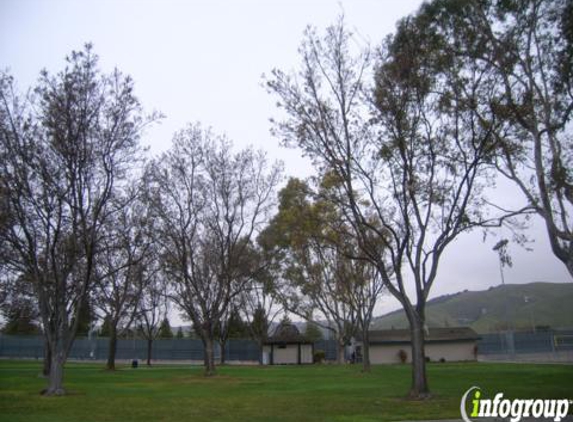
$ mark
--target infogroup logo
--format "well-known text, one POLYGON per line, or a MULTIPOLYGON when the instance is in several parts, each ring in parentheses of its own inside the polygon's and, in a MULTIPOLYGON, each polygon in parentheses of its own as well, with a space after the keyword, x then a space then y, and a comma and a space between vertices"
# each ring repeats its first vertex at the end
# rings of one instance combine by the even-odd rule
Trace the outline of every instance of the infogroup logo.
POLYGON ((461 399, 460 410, 462 418, 466 422, 476 422, 470 418, 481 418, 485 417, 502 418, 510 418, 510 422, 519 422, 523 417, 543 418, 547 419, 552 418, 554 422, 560 422, 563 418, 567 416, 572 401, 567 399, 554 399, 550 400, 544 399, 504 399, 504 393, 496 393, 493 400, 482 398, 482 393, 480 387, 474 386, 465 392, 461 399), (466 409, 468 408, 466 403, 469 396, 474 391, 470 406, 471 411, 469 417, 466 409))

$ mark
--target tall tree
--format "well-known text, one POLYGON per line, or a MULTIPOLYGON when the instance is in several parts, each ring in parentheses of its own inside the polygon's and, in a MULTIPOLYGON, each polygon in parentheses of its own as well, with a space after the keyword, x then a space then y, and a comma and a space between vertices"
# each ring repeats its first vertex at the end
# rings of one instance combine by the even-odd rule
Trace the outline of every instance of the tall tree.
POLYGON ((417 19, 423 20, 442 41, 444 47, 466 60, 463 72, 479 69, 487 89, 481 90, 478 96, 464 94, 475 103, 474 111, 479 117, 481 124, 495 129, 497 151, 493 162, 501 175, 512 182, 523 194, 527 203, 543 220, 553 254, 562 262, 573 278, 573 148, 570 137, 573 108, 573 2, 566 0, 543 1, 538 0, 486 1, 435 1, 422 8, 417 19))
POLYGON ((14 90, 12 78, 4 74, 0 75, 0 182, 10 220, 7 230, 1 230, 1 245, 8 250, 4 264, 29 279, 38 302, 44 334, 51 353, 51 366, 46 395, 63 395, 63 368, 79 325, 81 312, 94 278, 95 259, 99 245, 102 225, 109 217, 108 205, 117 187, 125 181, 138 150, 138 142, 143 126, 150 120, 143 115, 137 98, 133 95, 133 81, 116 70, 108 75, 101 74, 97 65, 98 59, 89 45, 83 51, 71 53, 64 70, 55 76, 43 71, 33 95, 22 98, 14 90))
POLYGON ((186 314, 192 322, 205 347, 205 374, 210 375, 215 374, 214 349, 215 328, 230 305, 244 289, 258 269, 251 266, 248 252, 272 205, 273 191, 280 179, 280 168, 276 166, 269 169, 263 153, 248 149, 232 154, 231 143, 196 124, 178 133, 175 137, 172 149, 167 152, 148 169, 150 193, 156 218, 160 225, 157 235, 162 247, 162 262, 167 275, 172 281, 172 299, 186 314))
POLYGON ((501 224, 499 219, 487 220, 484 216, 482 190, 486 170, 484 164, 491 153, 492 131, 483 127, 471 112, 471 104, 461 101, 455 89, 442 90, 445 84, 463 85, 470 90, 479 87, 479 74, 464 74, 464 80, 458 79, 456 56, 442 56, 434 38, 428 36, 416 23, 406 19, 399 24, 396 34, 388 39, 380 51, 376 68, 374 96, 364 80, 373 74, 369 51, 352 54, 351 37, 341 20, 329 28, 322 39, 309 29, 301 46, 302 66, 296 78, 276 69, 268 83, 269 90, 278 97, 287 117, 275 123, 274 129, 285 145, 298 146, 313 159, 317 168, 336 177, 335 194, 328 193, 329 198, 342 210, 342 217, 351 228, 359 250, 355 258, 366 259, 373 265, 388 291, 402 304, 409 322, 412 341, 412 381, 410 395, 415 398, 427 397, 429 393, 425 367, 424 334, 426 301, 437 275, 440 259, 446 249, 460 233, 484 224, 501 224))

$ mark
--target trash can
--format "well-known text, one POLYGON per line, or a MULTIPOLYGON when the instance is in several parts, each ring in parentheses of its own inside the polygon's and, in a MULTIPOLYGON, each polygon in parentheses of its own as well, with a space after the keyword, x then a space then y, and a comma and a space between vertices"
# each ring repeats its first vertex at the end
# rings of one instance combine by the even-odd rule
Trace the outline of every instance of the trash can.
POLYGON ((132 361, 132 368, 137 368, 138 366, 138 361, 139 360, 135 359, 133 360, 132 361))

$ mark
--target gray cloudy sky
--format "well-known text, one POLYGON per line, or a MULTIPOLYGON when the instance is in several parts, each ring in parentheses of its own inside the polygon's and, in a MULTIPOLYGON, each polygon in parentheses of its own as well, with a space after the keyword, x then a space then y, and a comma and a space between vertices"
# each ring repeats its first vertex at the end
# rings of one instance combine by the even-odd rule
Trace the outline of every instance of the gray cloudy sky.
MULTIPOLYGON (((313 169, 296 151, 279 148, 277 140, 270 137, 268 118, 275 114, 274 101, 261 86, 261 76, 276 67, 287 71, 298 65, 297 49, 306 25, 311 24, 321 30, 334 21, 343 10, 348 25, 362 42, 376 45, 393 30, 396 20, 416 10, 421 0, 302 0, 198 1, 106 0, 94 1, 0 0, 0 68, 9 70, 16 78, 22 91, 33 84, 42 68, 55 72, 63 67, 65 56, 71 51, 81 49, 84 43, 92 42, 105 72, 117 67, 134 78, 137 93, 147 110, 157 109, 167 115, 162 124, 147 131, 144 141, 155 154, 168 148, 173 133, 189 122, 199 121, 220 133, 225 133, 239 147, 251 144, 266 150, 271 158, 284 160, 287 175, 309 176, 313 169)), ((499 238, 489 237, 484 244, 481 232, 461 237, 444 257, 432 296, 468 289, 478 291, 500 283, 498 260, 491 248, 499 238)), ((513 246, 514 267, 505 271, 506 283, 524 283, 534 281, 569 282, 569 277, 561 264, 551 254, 541 224, 536 222, 529 234, 536 241, 528 246, 535 249, 530 253, 513 246)), ((397 307, 397 302, 386 298, 378 309, 381 313, 397 307)), ((511 187, 505 187, 502 195, 520 201, 517 192, 511 187)))

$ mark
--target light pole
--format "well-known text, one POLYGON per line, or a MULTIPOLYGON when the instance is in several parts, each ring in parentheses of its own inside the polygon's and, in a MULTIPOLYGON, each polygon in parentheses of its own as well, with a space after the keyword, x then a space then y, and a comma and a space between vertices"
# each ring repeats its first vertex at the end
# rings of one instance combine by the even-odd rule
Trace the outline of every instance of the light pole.
MULTIPOLYGON (((512 267, 512 261, 510 256, 507 252, 508 239, 502 239, 493 247, 493 251, 497 252, 499 257, 501 281, 503 286, 505 286, 505 282, 503 268, 506 265, 512 267)), ((513 357, 515 353, 514 337, 509 315, 509 306, 510 304, 509 295, 506 291, 507 298, 507 302, 504 308, 506 329, 505 340, 508 354, 513 357)))
MULTIPOLYGON (((529 311, 531 324, 533 333, 537 332, 536 331, 534 320, 533 311, 533 310, 530 306, 529 311)), ((524 302, 529 305, 531 297, 524 295, 524 302)))
POLYGON ((96 360, 96 354, 95 350, 96 348, 96 341, 94 341, 93 334, 95 333, 97 337, 97 332, 95 322, 91 322, 90 325, 88 332, 88 342, 90 350, 89 354, 89 358, 92 360, 96 360))

